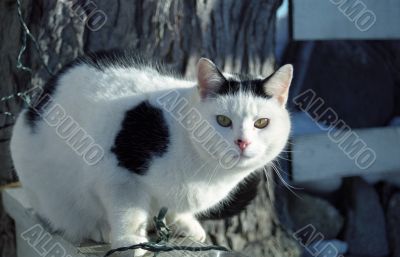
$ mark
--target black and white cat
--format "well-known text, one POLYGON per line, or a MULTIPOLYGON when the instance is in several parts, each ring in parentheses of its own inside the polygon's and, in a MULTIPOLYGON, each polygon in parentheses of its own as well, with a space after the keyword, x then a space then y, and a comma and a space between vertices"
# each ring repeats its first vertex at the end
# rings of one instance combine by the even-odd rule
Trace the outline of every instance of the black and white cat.
MULTIPOLYGON (((245 178, 254 171, 262 168, 276 158, 285 146, 290 132, 290 118, 285 106, 292 77, 293 69, 291 65, 285 65, 267 78, 223 73, 208 59, 200 58, 197 68, 197 81, 186 80, 169 73, 163 73, 153 66, 141 64, 130 55, 109 53, 81 59, 68 66, 47 83, 39 98, 20 114, 14 129, 11 144, 12 157, 19 177, 35 211, 69 239, 75 241, 86 239, 111 242, 113 248, 147 241, 147 230, 154 215, 164 206, 168 208, 167 222, 175 224, 185 236, 190 236, 199 241, 205 241, 206 234, 195 215, 218 205, 228 198, 228 194, 245 178)), ((135 256, 143 255, 144 251, 137 251, 135 256)))

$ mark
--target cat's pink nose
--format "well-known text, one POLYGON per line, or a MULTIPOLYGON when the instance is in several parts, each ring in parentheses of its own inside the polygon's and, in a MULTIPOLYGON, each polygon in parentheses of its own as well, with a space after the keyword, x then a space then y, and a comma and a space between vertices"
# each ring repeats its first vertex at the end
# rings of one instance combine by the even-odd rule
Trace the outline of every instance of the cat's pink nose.
POLYGON ((236 143, 239 147, 241 151, 244 151, 251 142, 250 142, 246 140, 239 139, 235 141, 235 145, 236 143))

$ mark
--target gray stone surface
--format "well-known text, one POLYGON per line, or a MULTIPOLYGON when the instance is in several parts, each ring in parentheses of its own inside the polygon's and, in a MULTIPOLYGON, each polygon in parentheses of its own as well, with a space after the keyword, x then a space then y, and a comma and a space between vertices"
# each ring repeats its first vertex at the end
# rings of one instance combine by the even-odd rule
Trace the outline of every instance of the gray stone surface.
POLYGON ((387 240, 387 233, 386 228, 385 215, 375 188, 360 178, 345 179, 345 186, 347 201, 347 223, 345 231, 344 240, 349 244, 349 254, 367 257, 379 257, 389 255, 389 248, 387 240))
POLYGON ((391 251, 393 257, 396 257, 400 256, 400 193, 395 193, 391 198, 388 205, 387 212, 388 233, 389 237, 389 243, 391 251))
POLYGON ((327 201, 321 198, 309 195, 310 194, 300 193, 298 197, 291 195, 289 201, 288 207, 292 221, 294 225, 294 230, 296 231, 310 224, 314 226, 317 232, 319 232, 323 235, 325 240, 330 239, 336 239, 343 226, 344 221, 342 216, 336 208, 327 201))
POLYGON ((304 254, 303 257, 314 257, 319 256, 340 257, 347 252, 348 248, 348 247, 347 243, 339 240, 321 240, 323 241, 318 241, 311 244, 304 250, 304 254))

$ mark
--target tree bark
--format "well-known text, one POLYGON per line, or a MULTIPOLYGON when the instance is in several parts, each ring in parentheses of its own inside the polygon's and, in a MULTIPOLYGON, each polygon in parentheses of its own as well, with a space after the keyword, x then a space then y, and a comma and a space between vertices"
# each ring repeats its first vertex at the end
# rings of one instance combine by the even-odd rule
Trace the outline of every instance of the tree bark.
MULTIPOLYGON (((37 39, 41 50, 40 55, 31 40, 22 59, 25 65, 32 68, 32 73, 16 69, 18 52, 22 45, 23 35, 18 18, 16 0, 1 1, 0 15, 4 22, 0 23, 0 63, 1 67, 0 74, 3 84, 0 90, 0 96, 7 96, 35 86, 42 86, 50 76, 42 64, 42 59, 53 73, 82 53, 118 48, 132 48, 161 60, 184 75, 193 77, 197 60, 202 56, 209 58, 226 71, 245 72, 268 75, 274 70, 274 54, 275 12, 282 0, 231 1, 227 0, 135 0, 79 0, 59 1, 39 0, 35 1, 21 0, 23 17, 37 39), (106 15, 106 23, 100 28, 93 31, 95 21, 94 12, 98 14, 102 12, 106 15)), ((279 216, 274 207, 280 200, 274 197, 277 192, 273 185, 262 183, 257 197, 247 210, 236 217, 222 221, 207 221, 205 224, 214 243, 226 245, 236 250, 246 252, 250 256, 294 256, 298 253, 296 246, 280 225, 279 216), (275 193, 268 194, 268 188, 275 193)), ((8 116, 0 115, 0 124, 6 116, 5 124, 10 125, 0 129, 0 182, 4 184, 16 179, 9 153, 8 146, 13 120, 8 116)), ((12 223, 3 213, 0 225, 0 242, 1 256, 13 256, 13 244, 12 223)), ((23 102, 17 97, 0 103, 0 110, 18 114, 23 102)))

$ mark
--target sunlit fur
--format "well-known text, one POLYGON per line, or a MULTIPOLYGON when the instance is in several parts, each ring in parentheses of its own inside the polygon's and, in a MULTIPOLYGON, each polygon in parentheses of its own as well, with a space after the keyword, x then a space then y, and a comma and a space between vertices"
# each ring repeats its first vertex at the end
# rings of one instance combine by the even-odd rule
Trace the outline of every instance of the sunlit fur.
MULTIPOLYGON (((48 221, 55 230, 62 231, 65 237, 76 242, 88 239, 111 242, 113 247, 125 246, 147 241, 146 230, 152 223, 151 219, 163 205, 169 208, 167 221, 176 225, 181 230, 181 234, 191 236, 197 240, 204 241, 206 233, 193 215, 220 203, 237 184, 254 171, 268 164, 279 154, 286 144, 290 129, 289 115, 284 106, 275 97, 267 99, 240 92, 234 95, 213 95, 202 101, 195 81, 189 81, 169 75, 162 75, 150 67, 126 67, 110 66, 100 70, 88 64, 82 63, 66 71, 60 79, 53 97, 106 152, 103 158, 97 165, 89 166, 55 133, 55 128, 49 126, 42 120, 38 120, 33 131, 25 119, 25 109, 20 115, 15 126, 11 143, 12 156, 16 170, 33 208, 40 216, 48 221), (231 169, 224 169, 191 136, 171 115, 164 111, 164 116, 169 129, 169 141, 168 150, 163 156, 152 161, 145 175, 139 175, 120 167, 114 154, 110 151, 120 127, 126 111, 147 100, 154 106, 163 109, 156 99, 172 89, 178 91, 180 95, 188 99, 191 106, 197 109, 205 120, 230 143, 231 147, 238 148, 233 142, 238 138, 245 138, 252 142, 243 153, 244 157, 231 169), (225 128, 218 125, 215 118, 219 114, 225 115, 232 120, 232 127, 225 128), (264 129, 254 128, 254 122, 260 118, 270 118, 270 124, 264 129)), ((141 255, 144 251, 137 251, 135 255, 141 255)))

